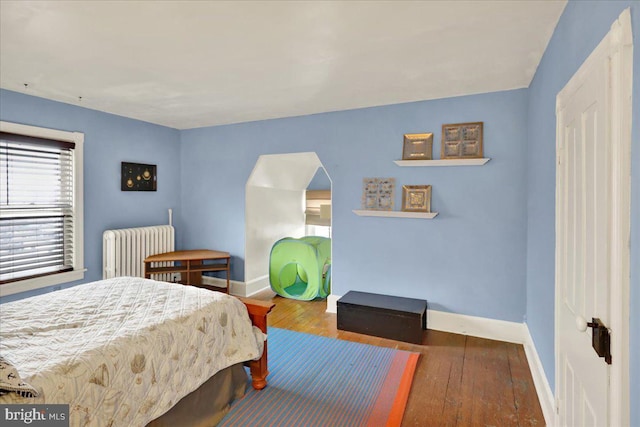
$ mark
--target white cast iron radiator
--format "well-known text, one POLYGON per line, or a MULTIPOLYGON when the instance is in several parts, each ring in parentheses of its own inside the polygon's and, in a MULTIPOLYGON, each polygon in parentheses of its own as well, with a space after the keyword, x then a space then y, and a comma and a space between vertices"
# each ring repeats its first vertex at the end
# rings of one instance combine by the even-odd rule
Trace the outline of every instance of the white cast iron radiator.
MULTIPOLYGON (((103 279, 124 276, 144 277, 144 259, 151 255, 175 251, 175 234, 174 227, 170 225, 155 226, 110 230, 106 230, 103 234, 103 279)), ((171 281, 171 274, 161 274, 152 276, 154 280, 171 281)))

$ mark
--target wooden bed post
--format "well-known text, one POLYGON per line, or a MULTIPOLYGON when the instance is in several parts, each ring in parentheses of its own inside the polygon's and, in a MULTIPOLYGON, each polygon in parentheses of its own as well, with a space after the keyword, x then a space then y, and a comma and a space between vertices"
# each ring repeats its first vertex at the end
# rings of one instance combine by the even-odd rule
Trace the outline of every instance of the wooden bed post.
MULTIPOLYGON (((267 315, 275 305, 275 303, 238 297, 247 307, 252 324, 259 328, 263 333, 267 334, 267 315)), ((260 359, 248 362, 252 378, 252 384, 255 390, 260 390, 266 387, 267 383, 266 378, 269 373, 268 368, 267 345, 267 340, 265 340, 263 353, 260 359)))

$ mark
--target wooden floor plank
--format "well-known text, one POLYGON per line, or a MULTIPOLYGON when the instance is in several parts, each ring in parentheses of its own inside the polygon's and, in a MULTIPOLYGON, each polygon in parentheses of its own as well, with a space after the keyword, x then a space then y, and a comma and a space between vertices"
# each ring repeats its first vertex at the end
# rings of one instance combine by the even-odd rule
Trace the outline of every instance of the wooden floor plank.
POLYGON ((411 426, 425 426, 425 421, 432 420, 443 426, 455 426, 457 422, 457 412, 460 405, 460 387, 462 376, 462 365, 464 357, 465 336, 435 331, 427 331, 427 344, 424 345, 425 349, 421 351, 421 358, 423 369, 414 376, 420 380, 414 382, 414 387, 409 397, 408 405, 412 408, 422 406, 422 410, 409 412, 405 416, 405 420, 412 420, 411 426))
POLYGON ((326 313, 326 300, 300 301, 280 297, 267 290, 251 297, 271 301, 277 304, 268 316, 268 322, 270 326, 362 343, 421 353, 401 427, 449 426, 453 427, 474 426, 545 426, 544 420, 522 345, 501 342, 430 330, 424 331, 422 345, 413 344, 338 330, 335 314, 326 313))
POLYGON ((476 355, 476 365, 478 369, 471 374, 476 377, 475 384, 478 389, 478 405, 474 405, 475 418, 479 420, 477 425, 490 426, 518 426, 517 409, 514 403, 513 384, 508 357, 508 348, 514 345, 497 341, 485 340, 473 337, 469 337, 466 344, 479 350, 476 355))
POLYGON ((508 353, 511 375, 513 379, 514 393, 514 403, 517 410, 517 414, 519 425, 535 425, 542 416, 541 410, 535 390, 530 384, 533 384, 533 379, 530 371, 527 367, 528 363, 523 346, 513 346, 508 348, 508 353))

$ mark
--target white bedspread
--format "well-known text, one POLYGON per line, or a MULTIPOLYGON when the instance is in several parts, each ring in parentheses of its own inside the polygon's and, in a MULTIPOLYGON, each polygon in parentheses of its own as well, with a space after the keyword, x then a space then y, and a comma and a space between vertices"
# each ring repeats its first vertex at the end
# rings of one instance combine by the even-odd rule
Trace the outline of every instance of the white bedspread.
POLYGON ((15 364, 22 378, 41 393, 39 397, 27 399, 12 393, 0 396, 0 403, 69 403, 71 426, 143 426, 168 410, 183 397, 197 388, 215 373, 233 364, 257 358, 262 352, 264 335, 251 325, 246 308, 238 299, 218 292, 138 278, 124 277, 95 282, 27 299, 0 305, 0 353, 15 364))

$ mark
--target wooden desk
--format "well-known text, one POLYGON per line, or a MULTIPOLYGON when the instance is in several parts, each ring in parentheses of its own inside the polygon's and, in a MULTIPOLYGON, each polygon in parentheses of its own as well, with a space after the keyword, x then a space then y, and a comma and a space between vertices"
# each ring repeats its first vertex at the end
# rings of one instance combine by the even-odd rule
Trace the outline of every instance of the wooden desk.
POLYGON ((151 274, 170 273, 181 273, 182 278, 180 283, 192 285, 202 285, 202 280, 201 276, 203 272, 220 271, 226 271, 226 280, 227 284, 225 292, 229 294, 230 268, 230 254, 227 252, 208 250, 186 250, 171 252, 149 256, 144 260, 145 268, 145 278, 151 278, 151 274), (169 266, 152 266, 152 263, 172 263, 170 262, 179 263, 179 265, 169 266), (204 261, 215 261, 206 263, 204 261))

